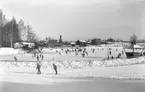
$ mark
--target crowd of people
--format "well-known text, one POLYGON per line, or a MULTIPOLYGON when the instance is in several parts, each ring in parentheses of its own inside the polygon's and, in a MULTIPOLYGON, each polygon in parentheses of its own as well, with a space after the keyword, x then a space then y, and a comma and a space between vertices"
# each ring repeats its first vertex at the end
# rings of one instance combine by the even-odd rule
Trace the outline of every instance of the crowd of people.
MULTIPOLYGON (((38 60, 36 68, 37 72, 37 74, 41 74, 41 69, 42 63, 43 62, 39 61, 38 60)), ((53 66, 53 68, 55 72, 55 74, 58 74, 57 67, 58 66, 54 63, 52 64, 53 66)))
POLYGON ((73 48, 69 49, 61 49, 61 51, 56 50, 56 54, 57 53, 60 55, 62 55, 63 51, 65 54, 73 53, 74 52, 76 56, 81 55, 83 57, 87 56, 88 55, 88 51, 87 53, 86 48, 73 48))
MULTIPOLYGON (((83 58, 89 56, 88 54, 94 55, 93 54, 95 55, 95 51, 100 49, 91 48, 89 52, 86 48, 82 47, 73 47, 75 48, 71 48, 67 49, 69 48, 65 49, 61 49, 61 51, 56 50, 56 54, 57 52, 60 56, 61 55, 64 53, 66 54, 75 53, 76 56, 82 56, 83 58)), ((117 58, 121 58, 124 53, 122 49, 122 52, 116 52, 118 51, 117 48, 115 53, 119 53, 114 56, 113 53, 112 55, 113 51, 109 49, 109 53, 107 58, 108 60, 111 59, 117 58)), ((105 50, 103 48, 100 50, 105 50)))
MULTIPOLYGON (((41 74, 42 73, 41 70, 42 64, 44 57, 43 52, 42 54, 42 49, 40 50, 31 52, 32 54, 32 58, 36 58, 37 61, 35 62, 37 62, 36 65, 37 74, 41 74)), ((58 75, 57 66, 54 62, 52 65, 56 75, 57 73, 58 75)), ((17 56, 14 56, 14 61, 17 62, 18 62, 17 56)))
MULTIPOLYGON (((71 49, 61 49, 61 51, 56 50, 56 53, 60 54, 58 55, 62 55, 62 54, 64 51, 66 55, 67 54, 74 52, 77 53, 74 55, 79 56, 77 55, 81 54, 83 58, 84 57, 89 54, 88 53, 86 50, 86 48, 73 48, 71 49)), ((33 53, 32 57, 37 58, 37 65, 36 70, 37 68, 37 74, 41 74, 41 70, 42 62, 41 64, 42 60, 43 62, 44 56, 41 51, 37 52, 33 52, 33 53)), ((56 75, 57 73, 58 75, 57 66, 54 62, 52 65, 56 75)), ((94 52, 94 50, 91 51, 94 52)))
MULTIPOLYGON (((35 55, 33 56, 37 58, 37 64, 36 68, 37 70, 37 74, 41 74, 41 70, 42 62, 44 58, 44 56, 41 52, 39 53, 34 52, 33 54, 35 55)), ((53 64, 53 68, 55 72, 55 74, 58 74, 57 67, 57 66, 54 62, 53 64)))
MULTIPOLYGON (((80 47, 76 47, 72 48, 67 48, 55 49, 57 54, 61 55, 66 54, 71 54, 72 53, 76 56, 82 56, 83 58, 87 56, 88 56, 88 50, 86 48, 80 47)), ((37 74, 41 74, 41 69, 42 63, 44 59, 44 55, 42 51, 42 49, 39 50, 38 50, 31 52, 32 54, 32 58, 36 58, 37 64, 36 63, 37 74)), ((58 75, 57 66, 54 62, 52 65, 56 75, 57 73, 58 75)), ((95 49, 93 48, 91 48, 89 52, 89 53, 93 53, 91 54, 95 53, 95 49)), ((14 59, 17 63, 18 60, 17 57, 14 57, 14 59)), ((119 53, 117 57, 117 58, 121 57, 121 53, 119 53)), ((109 54, 110 56, 112 53, 110 49, 109 54)), ((113 56, 112 55, 111 59, 115 58, 113 56)), ((109 55, 108 58, 109 60, 109 55)), ((123 55, 123 52, 122 53, 123 55)))

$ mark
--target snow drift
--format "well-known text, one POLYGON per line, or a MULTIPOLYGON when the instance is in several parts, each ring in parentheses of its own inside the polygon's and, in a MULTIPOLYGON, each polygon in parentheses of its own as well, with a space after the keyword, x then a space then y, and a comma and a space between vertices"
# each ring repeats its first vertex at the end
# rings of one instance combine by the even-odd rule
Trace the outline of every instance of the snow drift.
MULTIPOLYGON (((52 67, 52 63, 54 63, 59 67, 57 68, 70 69, 80 69, 94 67, 110 67, 125 66, 137 64, 141 64, 145 63, 145 57, 137 57, 139 58, 125 59, 114 59, 110 60, 94 61, 84 61, 86 60, 82 61, 84 60, 80 61, 43 61, 42 64, 42 68, 52 67)), ((6 62, 6 61, 4 62, 0 62, 0 67, 23 67, 27 68, 28 67, 32 67, 32 68, 36 67, 36 62, 12 62, 14 61, 10 62, 12 61, 6 62)))
POLYGON ((20 50, 21 49, 8 48, 0 48, 0 55, 11 55, 23 53, 25 52, 20 50))

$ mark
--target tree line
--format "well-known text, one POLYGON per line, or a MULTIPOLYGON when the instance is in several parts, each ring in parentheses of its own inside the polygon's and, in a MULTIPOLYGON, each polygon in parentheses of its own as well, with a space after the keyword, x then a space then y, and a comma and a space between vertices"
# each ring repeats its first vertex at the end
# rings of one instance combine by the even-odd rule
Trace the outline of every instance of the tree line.
POLYGON ((34 42, 38 41, 38 39, 37 35, 36 35, 34 30, 32 28, 30 24, 28 24, 26 25, 22 19, 17 22, 14 16, 11 20, 6 19, 6 18, 2 10, 0 8, 0 42, 1 46, 6 47, 11 47, 9 46, 13 47, 14 43, 24 41, 34 42))

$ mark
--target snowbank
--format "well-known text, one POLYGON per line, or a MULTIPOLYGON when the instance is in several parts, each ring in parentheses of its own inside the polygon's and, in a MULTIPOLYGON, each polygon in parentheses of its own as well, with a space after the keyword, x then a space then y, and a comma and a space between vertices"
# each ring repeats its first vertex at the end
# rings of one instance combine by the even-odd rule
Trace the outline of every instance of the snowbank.
MULTIPOLYGON (((58 62, 54 61, 46 61, 42 62, 42 66, 43 68, 52 67, 52 63, 57 63, 55 64, 59 67, 57 68, 70 69, 80 69, 94 67, 110 67, 125 66, 137 64, 141 64, 145 63, 145 57, 138 57, 140 58, 124 59, 114 59, 110 60, 94 61, 84 61, 86 60, 82 61, 84 60, 80 61, 56 61, 58 62)), ((36 67, 36 62, 0 62, 0 67, 33 67, 31 68, 36 67)))
MULTIPOLYGON (((144 68, 145 70, 145 65, 141 63, 145 63, 145 57, 138 57, 140 58, 126 59, 115 59, 111 60, 95 61, 56 61, 48 61, 42 62, 42 72, 43 72, 42 76, 49 76, 53 75, 52 63, 56 63, 58 67, 58 72, 59 70, 60 75, 57 76, 60 77, 97 77, 113 78, 122 79, 145 79, 145 73, 144 68), (117 66, 124 66, 122 67, 115 67, 117 66), (128 66, 130 65, 134 65, 136 66, 128 66), (136 64, 142 64, 140 65, 135 65, 136 64)), ((13 73, 25 75, 25 74, 27 75, 28 74, 32 76, 36 75, 36 62, 0 62, 0 73, 1 75, 6 73, 9 74, 13 74, 13 73)))
POLYGON ((18 49, 10 48, 0 48, 0 55, 10 55, 17 54, 24 53, 24 52, 18 49))

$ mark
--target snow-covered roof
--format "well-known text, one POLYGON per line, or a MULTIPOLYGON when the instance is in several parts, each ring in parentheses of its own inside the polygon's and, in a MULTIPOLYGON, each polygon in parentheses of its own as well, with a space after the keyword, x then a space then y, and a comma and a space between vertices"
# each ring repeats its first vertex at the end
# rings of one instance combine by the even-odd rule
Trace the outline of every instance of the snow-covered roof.
POLYGON ((87 42, 84 40, 80 40, 80 42, 87 42))
POLYGON ((134 48, 143 48, 143 47, 138 45, 134 45, 134 48))
POLYGON ((23 45, 33 44, 34 46, 34 43, 26 42, 22 42, 23 45))
POLYGON ((71 42, 71 44, 77 44, 75 42, 71 42))

